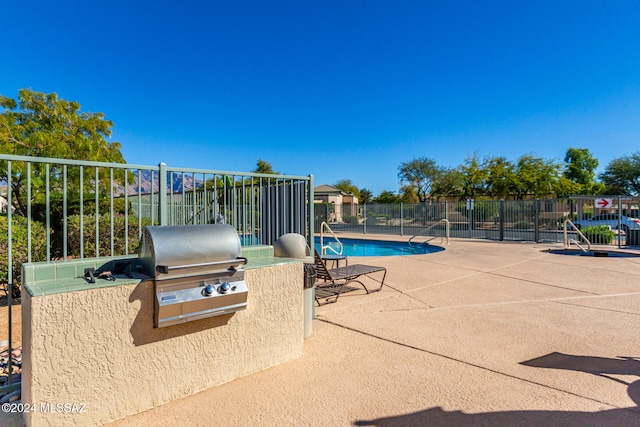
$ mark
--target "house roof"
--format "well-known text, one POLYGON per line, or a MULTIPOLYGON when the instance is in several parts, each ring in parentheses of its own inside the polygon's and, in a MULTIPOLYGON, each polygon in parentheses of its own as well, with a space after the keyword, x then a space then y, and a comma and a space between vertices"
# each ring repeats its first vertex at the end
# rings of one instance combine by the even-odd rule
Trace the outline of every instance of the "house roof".
POLYGON ((324 184, 314 188, 314 193, 317 194, 345 194, 339 189, 326 184, 324 184))

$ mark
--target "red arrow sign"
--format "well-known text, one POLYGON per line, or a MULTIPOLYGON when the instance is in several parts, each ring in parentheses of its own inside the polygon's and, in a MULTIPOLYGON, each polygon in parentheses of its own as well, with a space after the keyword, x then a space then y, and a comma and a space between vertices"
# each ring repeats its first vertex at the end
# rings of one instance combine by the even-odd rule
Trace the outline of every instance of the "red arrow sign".
POLYGON ((595 206, 598 208, 605 208, 609 207, 612 203, 612 199, 608 198, 601 198, 599 199, 595 199, 595 206))

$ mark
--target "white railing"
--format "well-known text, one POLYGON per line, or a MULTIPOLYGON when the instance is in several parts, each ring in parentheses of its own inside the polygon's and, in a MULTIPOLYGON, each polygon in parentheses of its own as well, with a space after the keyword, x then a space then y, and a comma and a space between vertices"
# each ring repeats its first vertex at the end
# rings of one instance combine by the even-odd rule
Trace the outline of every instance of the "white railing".
POLYGON ((341 255, 343 250, 343 245, 333 231, 326 222, 322 222, 320 228, 320 242, 321 254, 326 254, 328 249, 329 250, 337 255, 341 255), (325 229, 328 231, 338 244, 339 248, 339 251, 328 245, 324 246, 324 233, 325 229))
MULTIPOLYGON (((441 223, 445 223, 445 235, 441 237, 441 243, 444 243, 445 239, 447 244, 449 243, 450 229, 450 223, 447 219, 443 219, 435 223, 418 233, 411 237, 408 241, 409 246, 413 246, 412 244, 412 240, 417 237, 425 234, 425 233, 441 223)), ((414 245, 417 246, 427 243, 429 241, 427 241, 414 245)), ((437 238, 434 235, 433 238, 437 238)))
POLYGON ((569 248, 571 244, 574 244, 584 252, 587 252, 591 250, 591 244, 589 240, 583 234, 578 227, 569 220, 568 219, 564 221, 563 227, 564 239, 564 244, 565 248, 569 248), (569 227, 576 231, 577 234, 587 246, 587 250, 577 241, 569 237, 568 232, 569 227))

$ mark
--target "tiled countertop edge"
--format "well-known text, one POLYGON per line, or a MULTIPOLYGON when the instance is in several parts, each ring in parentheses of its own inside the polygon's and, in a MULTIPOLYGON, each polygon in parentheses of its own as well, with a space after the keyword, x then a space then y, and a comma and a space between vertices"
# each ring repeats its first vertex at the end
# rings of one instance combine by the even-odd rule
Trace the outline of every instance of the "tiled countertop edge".
MULTIPOLYGON (((116 280, 112 281, 96 278, 95 283, 90 283, 84 279, 84 268, 93 268, 97 271, 113 271, 113 266, 119 262, 137 263, 137 254, 121 256, 94 258, 74 259, 49 262, 29 263, 23 264, 23 288, 32 296, 42 296, 54 294, 118 286, 138 283, 142 280, 146 280, 149 277, 135 272, 135 265, 131 269, 132 279, 123 274, 115 275, 116 280)), ((246 247, 242 249, 242 255, 248 259, 248 263, 243 267, 247 270, 285 264, 299 263, 303 260, 286 258, 273 257, 273 246, 258 246, 246 247)))

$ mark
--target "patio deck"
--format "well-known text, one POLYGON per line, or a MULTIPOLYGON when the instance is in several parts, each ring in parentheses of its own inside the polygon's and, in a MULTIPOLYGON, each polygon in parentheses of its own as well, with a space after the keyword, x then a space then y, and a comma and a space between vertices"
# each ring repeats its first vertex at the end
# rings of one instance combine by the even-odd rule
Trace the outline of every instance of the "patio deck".
MULTIPOLYGON (((640 258, 584 257, 549 254, 541 251, 554 246, 541 244, 453 240, 444 251, 427 255, 366 258, 368 264, 387 266, 386 285, 381 292, 366 295, 360 290, 341 295, 338 303, 317 307, 312 336, 305 343, 305 357, 118 421, 111 426, 339 426, 440 426, 499 425, 636 426, 640 424, 640 258)), ((395 237, 373 236, 396 241, 395 237)))

